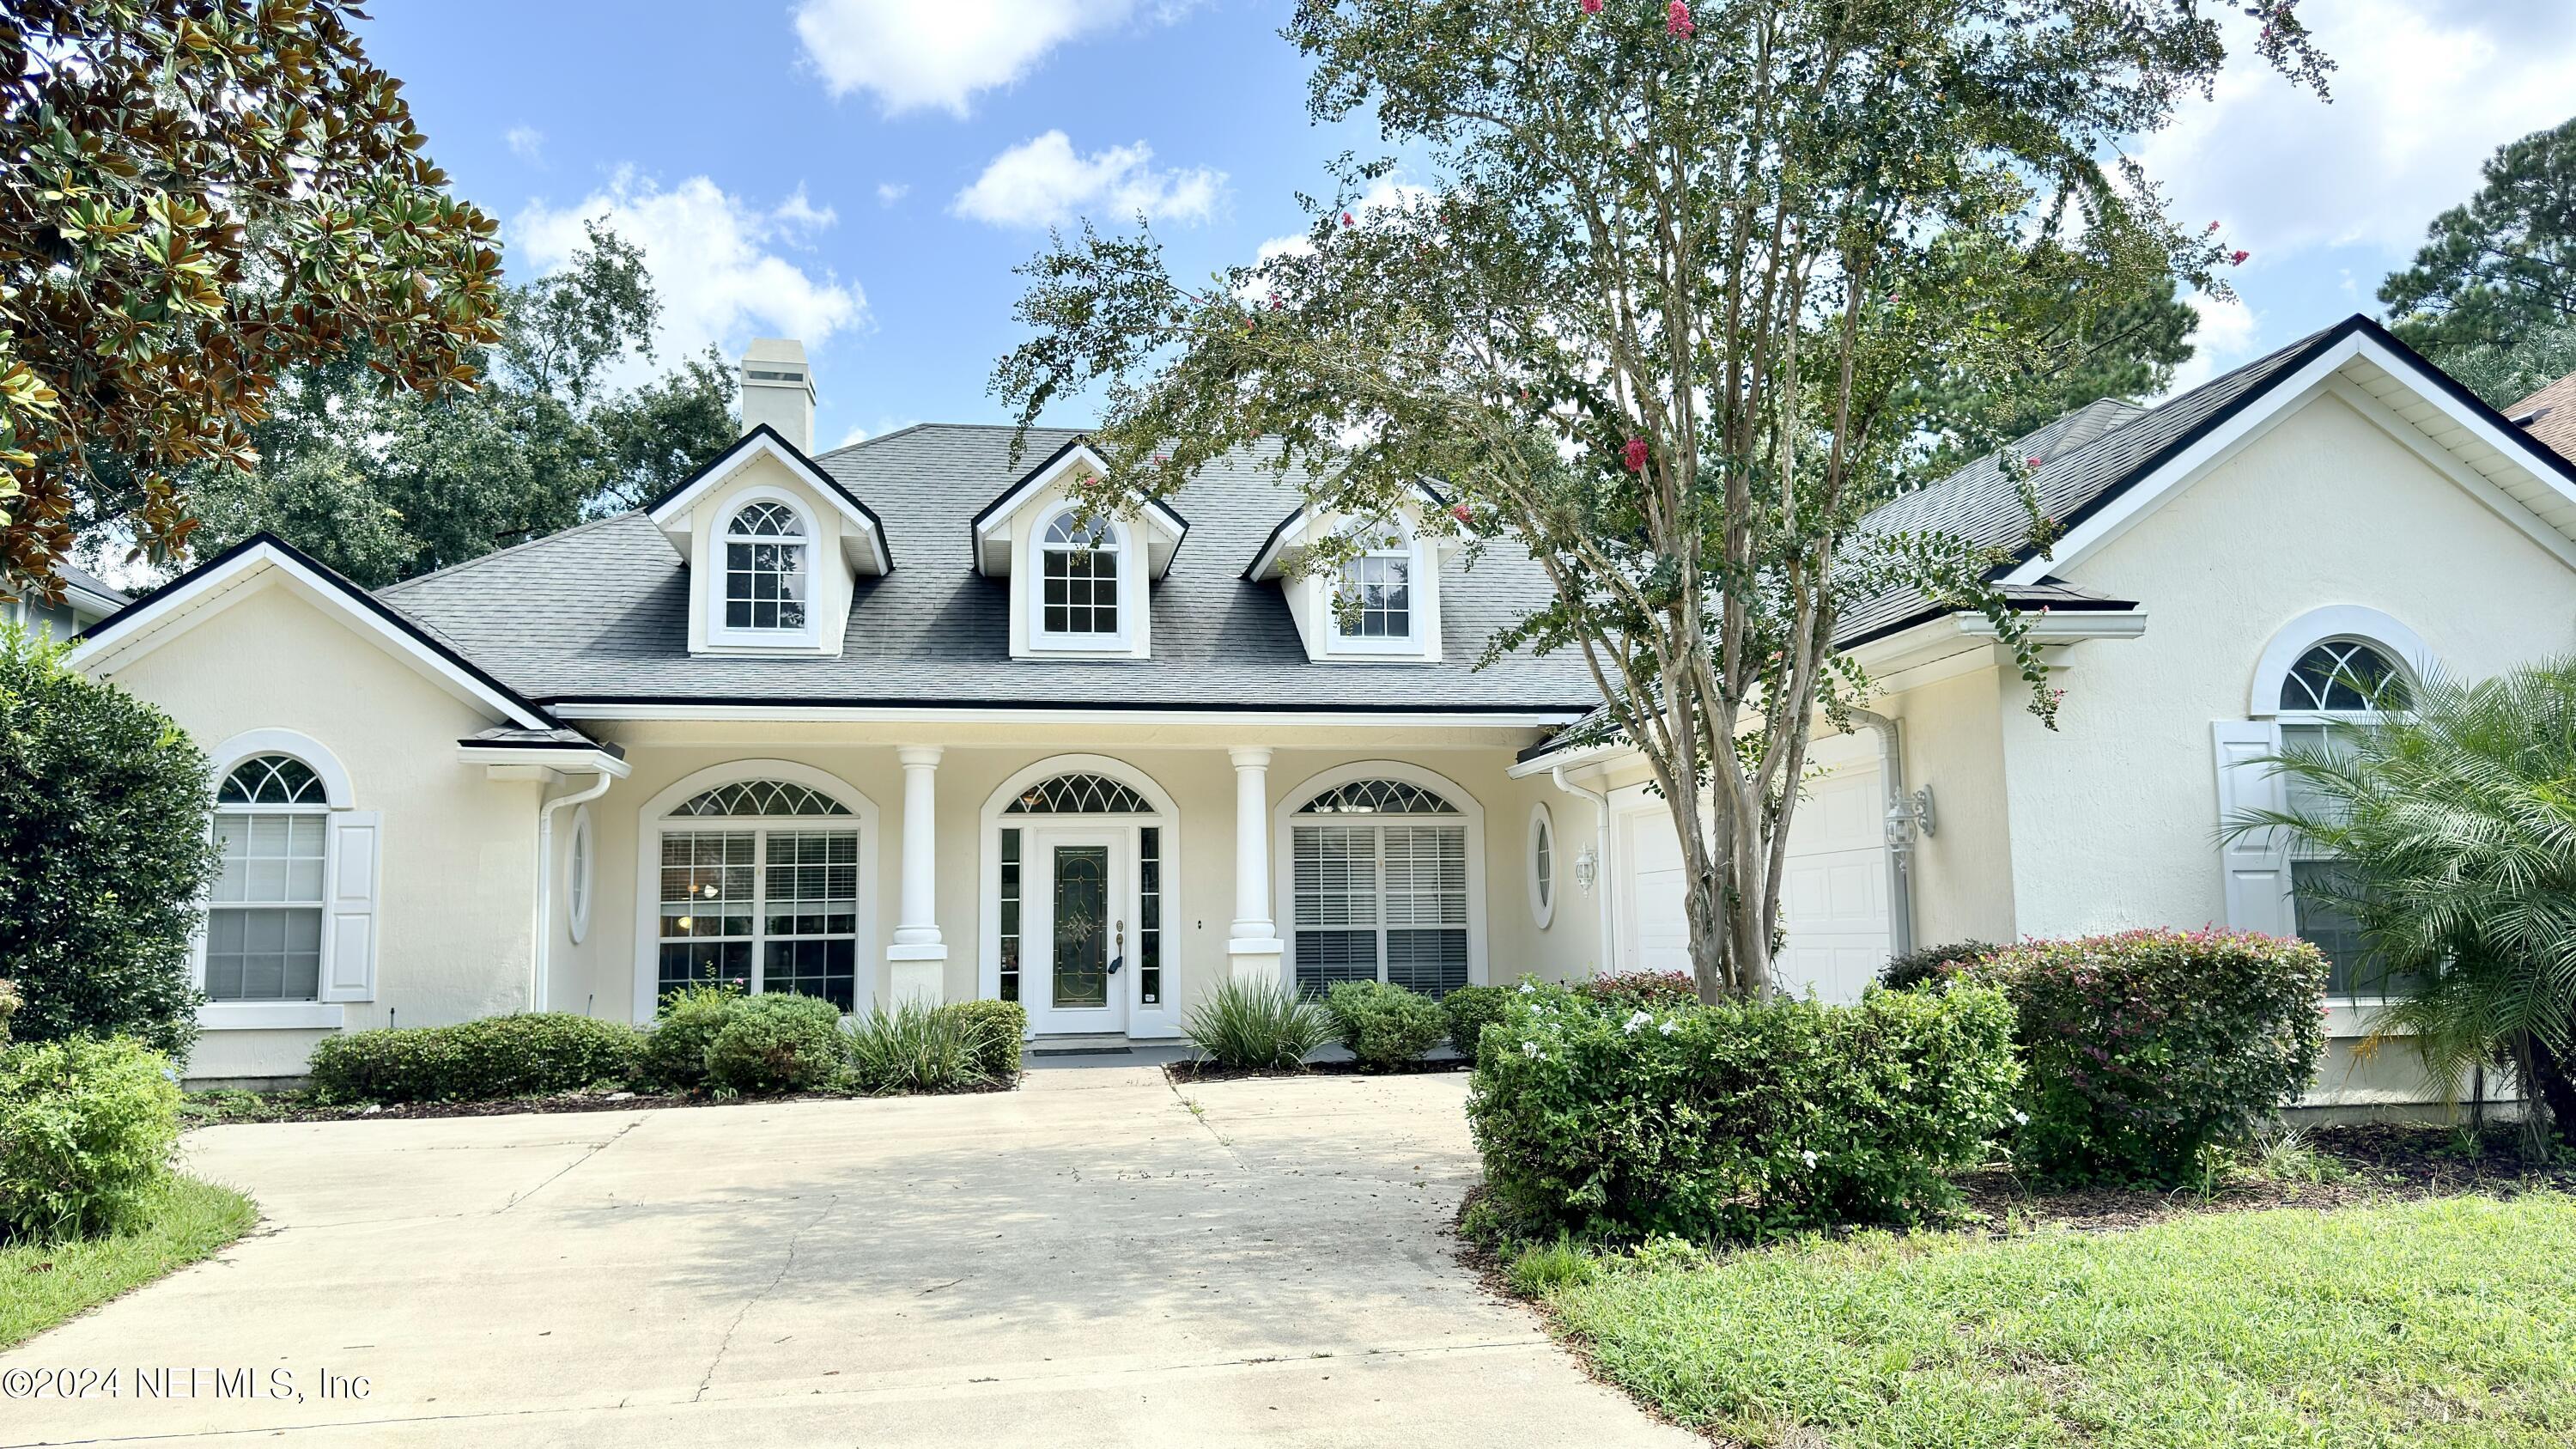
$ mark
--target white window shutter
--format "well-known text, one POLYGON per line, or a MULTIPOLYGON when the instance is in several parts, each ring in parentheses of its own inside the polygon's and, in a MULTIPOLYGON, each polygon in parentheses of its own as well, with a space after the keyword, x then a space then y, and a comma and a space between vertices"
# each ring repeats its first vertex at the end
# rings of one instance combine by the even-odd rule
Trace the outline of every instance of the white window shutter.
POLYGON ((324 1001, 370 1001, 375 998, 376 908, 380 875, 381 812, 369 811, 336 811, 331 814, 326 912, 320 998, 324 1001))
MULTIPOLYGON (((2296 925, 2287 845, 2272 831, 2252 831, 2223 837, 2219 849, 2229 927, 2285 936, 2294 935, 2296 925)), ((2214 721, 2219 826, 2224 830, 2245 810, 2282 810, 2285 802, 2284 781, 2261 761, 2280 750, 2279 728, 2269 721, 2214 721)))

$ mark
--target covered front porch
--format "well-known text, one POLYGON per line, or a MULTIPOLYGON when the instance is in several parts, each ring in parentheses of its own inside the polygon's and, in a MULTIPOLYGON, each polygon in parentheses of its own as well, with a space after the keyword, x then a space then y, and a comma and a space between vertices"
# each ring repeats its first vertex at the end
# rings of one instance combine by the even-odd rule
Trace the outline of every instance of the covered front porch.
MULTIPOLYGON (((1580 973, 1599 957, 1592 909, 1554 909, 1593 826, 1586 799, 1505 772, 1537 728, 1519 723, 1128 727, 727 721, 585 720, 624 749, 629 776, 572 805, 559 835, 538 1007, 649 1021, 664 994, 699 981, 820 995, 857 1014, 907 1001, 1013 1000, 1029 1009, 1032 1037, 1065 1042, 1177 1039, 1192 1004, 1238 976, 1317 989, 1343 979, 1387 980, 1435 995, 1468 983, 1580 973)), ((551 789, 558 800, 591 793, 574 777, 551 789)))

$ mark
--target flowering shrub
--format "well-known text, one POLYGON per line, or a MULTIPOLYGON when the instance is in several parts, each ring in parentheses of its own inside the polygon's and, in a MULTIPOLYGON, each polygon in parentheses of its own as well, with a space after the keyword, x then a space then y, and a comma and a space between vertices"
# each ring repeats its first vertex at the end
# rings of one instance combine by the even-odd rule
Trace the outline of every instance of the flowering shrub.
POLYGON ((1636 1007, 1697 1005, 1696 985, 1690 973, 1681 971, 1638 971, 1597 976, 1584 983, 1580 989, 1593 1000, 1636 1007))
POLYGON ((2177 1182, 2192 1174, 2203 1146, 2238 1132, 2300 1095, 2312 1078, 2323 1046, 2322 1013, 2327 963, 2306 941, 2213 929, 2155 929, 2064 941, 2025 941, 1968 970, 1972 977, 2000 984, 2015 1005, 2017 1043, 2024 1062, 2020 1107, 2030 1118, 2015 1135, 2015 1155, 2024 1164, 2058 1179, 2177 1182))
POLYGON ((1484 1041, 1468 1109, 1497 1205, 1529 1226, 1621 1235, 1748 1236, 1852 1220, 1910 1221, 1956 1200, 1946 1174, 1974 1164, 2005 1121, 2017 1079, 2010 1008, 2001 992, 1973 982, 1913 993, 1869 992, 1857 1006, 1790 1000, 1648 1007, 1555 987, 1525 986, 1484 1041))

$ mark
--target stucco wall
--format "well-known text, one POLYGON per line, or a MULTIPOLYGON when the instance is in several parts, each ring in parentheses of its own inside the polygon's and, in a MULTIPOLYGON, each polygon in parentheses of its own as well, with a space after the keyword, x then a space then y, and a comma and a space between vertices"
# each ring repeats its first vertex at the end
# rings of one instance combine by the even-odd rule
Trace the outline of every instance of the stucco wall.
POLYGON ((2415 629, 2450 673, 2475 678, 2576 645, 2576 574, 2336 396, 2322 396, 2064 574, 2081 587, 2145 603, 2150 625, 2139 640, 2087 642, 2072 652, 2059 731, 2052 733, 2019 709, 2002 712, 2005 756, 2012 785, 2013 863, 2019 929, 2048 936, 2145 925, 2194 925, 2226 919, 2215 840, 2218 816, 2211 722, 2246 718, 2253 673, 2266 644, 2292 618, 2326 604, 2354 604, 2381 610, 2415 629))
MULTIPOLYGON (((581 947, 570 944, 561 911, 552 926, 550 997, 556 1008, 621 1018, 631 1015, 649 934, 638 938, 651 904, 638 901, 640 851, 654 825, 643 813, 654 797, 693 772, 762 759, 788 759, 822 770, 873 802, 878 816, 876 862, 859 955, 862 993, 883 1001, 890 987, 884 956, 899 913, 904 776, 895 749, 947 737, 936 773, 937 917, 947 951, 943 991, 951 1001, 978 995, 983 894, 982 823, 986 804, 1011 775, 1044 758, 1075 753, 1106 755, 1138 769, 1171 796, 1180 816, 1165 847, 1173 876, 1166 908, 1168 961, 1182 1009, 1224 977, 1234 904, 1234 773, 1227 746, 1276 741, 1281 734, 1208 727, 1065 727, 1033 740, 1025 728, 783 724, 598 726, 626 744, 633 774, 592 805, 600 856, 590 936, 581 947)), ((1452 780, 1484 808, 1485 916, 1477 924, 1489 968, 1499 979, 1588 959, 1590 899, 1577 891, 1564 898, 1548 932, 1532 924, 1523 861, 1529 804, 1545 791, 1558 815, 1561 845, 1560 890, 1570 890, 1572 851, 1589 838, 1590 818, 1571 816, 1550 785, 1507 779, 1513 746, 1500 732, 1288 731, 1307 743, 1275 744, 1267 778, 1273 811, 1302 782, 1334 766, 1361 760, 1409 760, 1452 780)), ((1290 904, 1273 902, 1284 937, 1290 904)))
POLYGON ((2018 690, 2018 681, 1989 666, 1887 696, 1874 707, 1898 723, 1908 793, 1928 787, 1932 793, 1936 832, 1915 842, 1908 878, 1915 942, 1922 947, 1968 940, 2009 941, 2015 928, 2010 826, 2001 727, 2006 690, 2018 690))
MULTIPOLYGON (((345 1026, 428 1025, 523 1009, 529 981, 537 786, 528 782, 495 782, 458 758, 457 740, 493 722, 284 585, 256 588, 166 645, 102 675, 162 708, 208 751, 250 729, 287 728, 314 737, 334 754, 350 778, 354 809, 382 811, 385 820, 377 913, 376 1000, 342 1006, 345 1026)), ((207 1031, 189 1067, 195 1078, 297 1074, 316 1031, 207 1031)))

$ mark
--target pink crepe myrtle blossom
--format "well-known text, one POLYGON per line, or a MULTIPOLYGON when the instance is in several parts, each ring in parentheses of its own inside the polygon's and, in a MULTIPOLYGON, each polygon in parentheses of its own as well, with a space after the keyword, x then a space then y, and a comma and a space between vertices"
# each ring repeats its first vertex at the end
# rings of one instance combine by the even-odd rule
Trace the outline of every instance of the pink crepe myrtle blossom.
POLYGON ((2231 265, 2241 266, 2250 258, 2250 252, 2241 249, 2233 252, 2230 259, 2231 265))
POLYGON ((1580 9, 1585 15, 1596 15, 1602 12, 1603 6, 1603 0, 1581 0, 1580 9))
POLYGON ((1643 473, 1648 460, 1649 452, 1647 443, 1640 437, 1631 437, 1624 446, 1622 456, 1625 467, 1633 473, 1643 473))
POLYGON ((1451 510, 1452 515, 1462 527, 1471 523, 1470 511, 1467 505, 1463 503, 1454 504, 1451 510))
POLYGON ((1341 219, 1343 226, 1347 229, 1355 225, 1353 214, 1347 210, 1341 213, 1341 219))
POLYGON ((1668 34, 1676 38, 1688 39, 1695 33, 1695 26, 1686 0, 1671 0, 1668 10, 1667 25, 1668 34))

